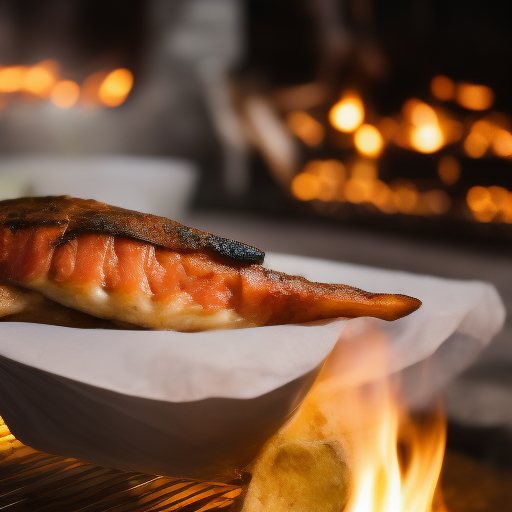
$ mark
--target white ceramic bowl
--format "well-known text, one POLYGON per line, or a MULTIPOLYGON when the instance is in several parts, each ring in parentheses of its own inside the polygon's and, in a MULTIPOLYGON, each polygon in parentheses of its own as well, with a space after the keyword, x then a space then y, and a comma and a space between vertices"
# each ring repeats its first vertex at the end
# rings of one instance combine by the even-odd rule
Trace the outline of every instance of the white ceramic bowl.
POLYGON ((28 195, 39 196, 68 194, 75 197, 98 200, 116 206, 175 219, 181 219, 192 196, 198 177, 197 169, 190 161, 176 159, 154 158, 115 155, 74 157, 39 155, 27 156, 20 155, 0 158, 0 199, 6 199, 28 195))

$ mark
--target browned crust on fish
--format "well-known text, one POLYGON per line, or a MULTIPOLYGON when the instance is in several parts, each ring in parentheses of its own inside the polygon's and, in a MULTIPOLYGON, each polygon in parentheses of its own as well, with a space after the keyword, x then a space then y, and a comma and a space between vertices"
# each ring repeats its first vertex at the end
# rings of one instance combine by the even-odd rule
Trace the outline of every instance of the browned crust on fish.
POLYGON ((231 263, 249 264, 262 263, 265 255, 263 251, 249 245, 195 229, 165 218, 112 206, 91 199, 87 200, 62 196, 50 196, 46 197, 29 197, 0 201, 0 226, 7 227, 14 231, 25 228, 39 226, 67 226, 57 245, 64 244, 84 233, 93 233, 120 236, 142 241, 150 244, 184 252, 192 252, 205 251, 214 256, 229 259, 231 263))

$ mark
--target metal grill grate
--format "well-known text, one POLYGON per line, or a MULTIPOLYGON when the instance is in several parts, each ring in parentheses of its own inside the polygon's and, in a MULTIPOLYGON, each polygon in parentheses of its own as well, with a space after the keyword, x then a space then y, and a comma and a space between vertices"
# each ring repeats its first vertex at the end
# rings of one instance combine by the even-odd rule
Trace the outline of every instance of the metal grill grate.
POLYGON ((78 460, 45 454, 34 450, 24 445, 12 435, 0 417, 0 511, 16 512, 30 510, 45 511, 58 510, 62 512, 73 511, 89 512, 114 510, 119 511, 172 511, 193 512, 226 511, 241 492, 239 487, 219 483, 201 482, 186 479, 172 478, 128 472, 95 466, 78 460))

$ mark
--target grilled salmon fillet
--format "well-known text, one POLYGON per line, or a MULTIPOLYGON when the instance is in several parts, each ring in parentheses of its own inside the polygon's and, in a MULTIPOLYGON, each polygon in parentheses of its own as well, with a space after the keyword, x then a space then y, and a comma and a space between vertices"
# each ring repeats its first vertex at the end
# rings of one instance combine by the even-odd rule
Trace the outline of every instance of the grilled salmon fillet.
MULTIPOLYGON (((292 276, 262 267, 265 253, 251 246, 194 229, 164 218, 114 207, 95 201, 60 196, 0 201, 0 285, 34 291, 54 302, 100 319, 147 328, 186 331, 238 328, 304 322, 329 318, 367 316, 393 320, 411 313, 421 305, 420 301, 409 296, 367 292, 341 284, 327 284, 311 282, 299 276, 292 276)), ((0 300, 0 316, 13 315, 11 307, 3 307, 0 300)))

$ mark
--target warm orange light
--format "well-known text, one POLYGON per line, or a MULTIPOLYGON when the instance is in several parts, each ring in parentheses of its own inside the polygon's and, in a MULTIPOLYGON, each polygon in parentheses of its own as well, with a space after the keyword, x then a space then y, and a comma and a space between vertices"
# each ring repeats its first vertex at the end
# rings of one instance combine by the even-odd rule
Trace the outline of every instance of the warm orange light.
POLYGON ((512 192, 508 192, 507 198, 505 202, 502 204, 501 209, 502 217, 502 221, 508 223, 512 223, 512 192))
POLYGON ((402 114, 404 118, 410 122, 413 113, 415 108, 420 104, 422 104, 421 100, 420 100, 416 98, 411 98, 404 102, 404 103, 401 110, 402 110, 402 114))
POLYGON ((80 98, 80 103, 86 108, 93 108, 98 107, 101 103, 99 96, 99 90, 102 84, 108 73, 103 71, 99 71, 91 74, 83 81, 82 88, 80 98))
POLYGON ((17 92, 22 88, 24 75, 26 71, 26 67, 22 66, 11 66, 0 69, 0 92, 8 93, 17 92))
POLYGON ((355 204, 359 204, 365 202, 370 201, 372 194, 373 183, 370 181, 362 180, 355 178, 350 178, 345 184, 344 188, 344 192, 346 200, 350 202, 355 204))
POLYGON ((355 94, 348 94, 332 107, 329 113, 329 119, 332 126, 337 129, 343 132, 353 132, 363 123, 364 117, 364 106, 359 96, 355 94))
POLYGON ((48 68, 43 65, 37 65, 27 70, 23 77, 23 81, 22 86, 25 91, 41 97, 47 97, 55 83, 55 78, 52 72, 48 68))
POLYGON ((489 109, 492 105, 494 101, 494 93, 491 88, 483 85, 478 85, 467 83, 460 83, 457 85, 456 100, 459 105, 467 109, 478 111, 489 109))
POLYGON ((434 97, 440 100, 444 101, 453 100, 455 93, 455 85, 453 81, 449 78, 442 75, 438 75, 432 79, 430 86, 431 91, 434 97))
POLYGON ((481 222, 491 222, 497 214, 499 208, 497 204, 494 202, 493 197, 489 189, 481 186, 474 186, 468 191, 466 199, 468 205, 476 219, 481 222))
POLYGON ((306 172, 302 172, 294 177, 291 184, 291 190, 294 196, 298 199, 302 201, 310 201, 318 197, 320 190, 320 183, 318 177, 310 174, 306 172))
POLYGON ((461 172, 460 162, 454 157, 449 155, 445 155, 439 160, 437 170, 441 181, 447 185, 453 185, 459 180, 461 172))
POLYGON ((494 123, 486 119, 480 119, 473 124, 471 128, 471 132, 479 135, 485 138, 489 144, 491 143, 494 135, 498 128, 494 123))
POLYGON ((355 162, 351 169, 351 177, 359 180, 368 181, 372 181, 377 179, 378 174, 378 170, 375 161, 371 160, 362 159, 355 162))
POLYGON ((503 206, 507 200, 508 196, 508 190, 502 187, 498 186, 490 186, 488 189, 492 201, 500 210, 503 206))
POLYGON ((113 107, 121 105, 125 100, 132 88, 133 84, 133 74, 127 69, 118 69, 108 74, 100 86, 98 95, 100 99, 106 106, 113 107))
POLYGON ((376 157, 380 155, 383 147, 383 139, 376 127, 368 124, 363 124, 356 132, 354 136, 354 143, 357 150, 364 155, 370 157, 376 157))
POLYGON ((411 106, 409 116, 410 114, 410 122, 416 126, 431 125, 435 125, 439 122, 436 114, 433 108, 423 102, 419 102, 411 106))
POLYGON ((464 131, 462 123, 458 121, 451 119, 445 119, 440 122, 440 127, 444 137, 446 144, 453 143, 459 141, 462 137, 464 131))
POLYGON ((413 148, 422 153, 432 153, 438 151, 443 146, 444 140, 443 134, 439 126, 437 124, 427 125, 416 126, 412 128, 410 136, 410 142, 413 148))
POLYGON ((442 464, 446 439, 446 430, 444 416, 440 410, 432 414, 430 421, 423 423, 410 417, 404 409, 397 406, 397 399, 391 390, 387 392, 376 391, 373 384, 372 393, 378 396, 367 399, 360 390, 361 398, 354 398, 350 401, 342 395, 342 406, 352 415, 356 415, 357 419, 352 421, 346 429, 352 458, 352 472, 353 488, 345 512, 432 512, 435 491, 442 464), (359 433, 355 425, 358 421, 365 422, 359 433), (400 457, 399 443, 407 458, 400 457), (372 411, 366 411, 367 403, 371 402, 372 411), (359 400, 363 403, 357 407, 359 400))
MULTIPOLYGON (((446 438, 446 421, 440 404, 423 416, 409 415, 396 376, 385 378, 390 368, 389 338, 377 326, 367 329, 350 329, 341 335, 340 341, 296 414, 277 435, 279 446, 297 441, 304 446, 320 441, 331 444, 333 456, 346 462, 349 470, 330 471, 331 481, 328 486, 335 494, 340 487, 339 479, 349 477, 350 485, 341 491, 348 500, 346 504, 319 496, 316 502, 322 505, 317 508, 309 506, 307 511, 359 512, 446 512, 438 495, 433 505, 435 491, 442 465, 446 438)), ((313 455, 310 469, 303 464, 306 457, 287 458, 286 472, 293 477, 300 474, 300 482, 312 475, 316 464, 313 455)), ((291 485, 273 501, 264 510, 274 510, 273 504, 294 503, 296 485, 291 485)), ((266 461, 265 478, 271 478, 278 451, 273 451, 266 461)), ((258 508, 262 501, 253 499, 252 503, 258 508)), ((296 509, 306 510, 302 505, 296 509)))
POLYGON ((63 109, 67 109, 73 106, 77 101, 80 93, 80 89, 79 85, 75 82, 70 80, 63 80, 55 84, 51 92, 50 98, 54 105, 58 107, 63 109))
POLYGON ((468 191, 467 196, 467 202, 469 207, 474 211, 482 211, 488 207, 488 205, 492 203, 491 195, 487 188, 480 186, 474 186, 468 191))
POLYGON ((292 193, 299 199, 309 201, 307 200, 318 199, 322 201, 340 200, 341 186, 345 179, 346 175, 346 171, 344 166, 340 161, 333 159, 328 160, 315 160, 308 162, 304 168, 302 173, 295 177, 292 183, 292 193))
POLYGON ((332 201, 340 198, 341 188, 346 176, 346 171, 344 165, 339 161, 334 159, 322 161, 322 165, 318 169, 318 174, 320 185, 320 190, 317 197, 322 201, 332 201))
POLYGON ((502 157, 508 157, 512 156, 512 135, 509 131, 502 129, 498 129, 494 134, 492 141, 492 147, 493 151, 497 156, 502 157))
POLYGON ((370 200, 376 206, 384 213, 388 214, 395 213, 397 210, 393 198, 393 193, 388 185, 380 180, 373 181, 372 194, 370 200))
POLYGON ((381 134, 383 138, 386 142, 391 141, 395 136, 399 129, 399 123, 393 119, 389 117, 384 117, 378 125, 378 129, 381 134))
POLYGON ((435 189, 426 192, 421 195, 422 199, 427 208, 429 213, 437 215, 441 215, 446 214, 449 210, 451 206, 451 198, 446 192, 442 190, 435 189))
POLYGON ((402 213, 409 214, 413 213, 419 199, 419 195, 416 186, 412 183, 404 180, 404 181, 394 187, 394 202, 398 211, 402 213))
MULTIPOLYGON (((423 153, 432 153, 440 149, 445 144, 445 139, 439 123, 438 117, 433 108, 416 98, 412 98, 405 102, 402 108, 402 112, 406 120, 412 124, 412 127, 408 128, 408 142, 413 149, 423 153)), ((406 145, 405 139, 402 144, 406 145)))
POLYGON ((351 173, 351 178, 345 183, 344 190, 344 194, 347 201, 356 204, 373 201, 377 192, 383 193, 382 190, 376 191, 375 186, 378 173, 377 167, 374 160, 359 160, 352 166, 351 173))
POLYGON ((287 124, 291 131, 307 145, 313 147, 321 143, 325 136, 325 129, 323 125, 306 112, 302 111, 295 111, 288 114, 286 118, 287 124))
POLYGON ((483 156, 486 152, 488 148, 489 144, 485 137, 477 133, 471 132, 466 138, 463 145, 466 154, 472 158, 479 158, 483 156))

